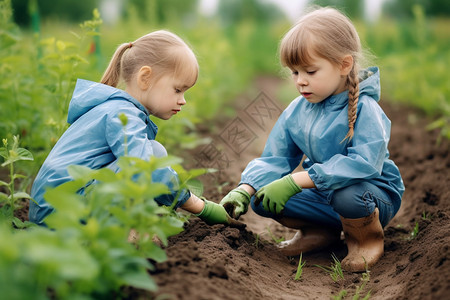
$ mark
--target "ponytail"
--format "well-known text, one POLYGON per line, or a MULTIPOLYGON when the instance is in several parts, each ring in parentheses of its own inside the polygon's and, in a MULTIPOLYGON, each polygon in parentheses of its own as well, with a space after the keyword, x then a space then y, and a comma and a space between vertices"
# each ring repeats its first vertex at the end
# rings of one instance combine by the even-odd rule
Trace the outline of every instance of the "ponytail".
POLYGON ((169 31, 159 30, 145 35, 130 43, 122 43, 116 50, 107 68, 102 77, 100 82, 113 87, 117 87, 122 80, 126 84, 130 83, 134 76, 142 66, 151 66, 153 80, 156 80, 162 76, 168 74, 172 74, 175 76, 181 76, 194 84, 198 76, 198 64, 194 53, 182 39, 169 31))
POLYGON ((118 84, 120 79, 121 65, 122 58, 125 51, 132 47, 132 43, 122 43, 116 50, 107 68, 102 77, 100 83, 105 84, 113 87, 117 87, 118 84))
POLYGON ((356 69, 357 68, 353 67, 347 78, 347 84, 349 93, 348 94, 348 125, 349 129, 346 136, 344 138, 341 143, 346 140, 350 141, 353 137, 354 133, 354 127, 357 117, 357 106, 359 98, 359 79, 357 75, 356 69))

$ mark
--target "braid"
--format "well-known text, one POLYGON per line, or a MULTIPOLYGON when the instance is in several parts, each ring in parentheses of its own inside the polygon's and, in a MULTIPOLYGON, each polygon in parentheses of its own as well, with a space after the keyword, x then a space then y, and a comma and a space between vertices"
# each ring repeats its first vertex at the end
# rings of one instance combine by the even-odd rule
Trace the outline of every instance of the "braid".
POLYGON ((346 140, 350 141, 352 139, 354 132, 354 125, 356 121, 357 115, 357 106, 359 98, 359 79, 356 71, 354 67, 348 75, 347 80, 347 84, 349 92, 348 95, 348 125, 349 129, 345 137, 342 142, 346 140))

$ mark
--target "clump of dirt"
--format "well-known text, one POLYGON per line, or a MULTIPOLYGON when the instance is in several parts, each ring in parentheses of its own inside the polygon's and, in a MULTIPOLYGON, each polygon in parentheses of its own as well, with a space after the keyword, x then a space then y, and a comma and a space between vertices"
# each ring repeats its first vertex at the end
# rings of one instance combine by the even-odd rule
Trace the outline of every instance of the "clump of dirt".
MULTIPOLYGON (((331 266, 333 253, 341 260, 345 257, 347 249, 343 241, 321 251, 303 256, 304 266, 301 280, 294 279, 300 257, 285 257, 278 252, 275 246, 276 241, 282 238, 289 239, 295 232, 271 220, 260 217, 250 212, 241 218, 248 227, 244 229, 229 228, 222 225, 209 226, 197 219, 193 219, 182 233, 170 239, 167 249, 168 261, 160 264, 151 273, 160 288, 153 296, 165 296, 169 299, 329 299, 333 296, 346 295, 343 299, 350 299, 356 295, 363 297, 370 293, 370 299, 445 299, 450 291, 450 227, 449 216, 450 183, 449 174, 450 166, 449 141, 444 139, 437 143, 439 132, 424 129, 429 122, 420 112, 406 107, 380 102, 392 123, 391 141, 389 146, 391 157, 399 167, 405 183, 406 189, 400 211, 385 229, 385 255, 367 274, 344 273, 344 278, 334 282, 330 275, 317 266, 331 266)), ((242 171, 250 160, 260 154, 263 143, 273 123, 259 135, 255 143, 237 155, 231 155, 227 145, 213 144, 217 151, 227 154, 231 163, 217 175, 201 179, 205 185, 205 196, 217 202, 238 183, 242 171)), ((246 124, 246 116, 238 115, 246 124)), ((205 132, 210 136, 218 133, 205 132)), ((201 148, 195 151, 196 155, 201 152, 201 148)))

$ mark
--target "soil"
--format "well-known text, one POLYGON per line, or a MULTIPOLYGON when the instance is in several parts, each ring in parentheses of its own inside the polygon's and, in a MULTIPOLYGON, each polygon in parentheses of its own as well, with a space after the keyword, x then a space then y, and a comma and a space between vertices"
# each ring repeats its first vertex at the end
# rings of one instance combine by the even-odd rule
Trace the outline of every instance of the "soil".
MULTIPOLYGON (((382 100, 381 105, 392 122, 391 140, 389 147, 391 157, 400 168, 406 188, 400 211, 385 229, 385 255, 367 274, 344 272, 344 278, 334 281, 331 276, 318 266, 332 266, 332 253, 341 261, 348 251, 343 240, 330 247, 314 253, 303 255, 303 272, 300 280, 294 280, 300 257, 285 257, 277 250, 276 241, 292 238, 296 231, 285 227, 272 220, 261 217, 250 211, 239 220, 246 224, 246 228, 233 228, 222 225, 209 226, 193 216, 185 226, 185 231, 171 238, 166 249, 168 260, 163 263, 156 263, 151 275, 160 288, 157 292, 149 294, 140 290, 126 289, 130 299, 266 299, 359 299, 369 295, 371 299, 449 299, 450 289, 450 154, 450 141, 443 139, 438 143, 439 131, 428 131, 424 128, 431 122, 418 111, 407 107, 394 105, 382 100)), ((242 171, 250 160, 260 155, 268 135, 276 119, 286 105, 278 102, 276 95, 281 80, 274 78, 260 78, 253 90, 238 98, 234 108, 238 112, 231 117, 222 117, 209 124, 204 124, 197 129, 203 136, 211 138, 211 143, 199 147, 184 158, 189 167, 201 167, 216 168, 217 172, 199 177, 204 185, 204 196, 218 203, 238 182, 242 171)), ((26 219, 27 206, 17 212, 20 219, 26 219)))
MULTIPOLYGON (((317 266, 332 266, 332 254, 342 261, 347 251, 344 240, 318 252, 303 255, 304 266, 301 280, 294 280, 300 257, 286 257, 279 253, 275 245, 280 238, 289 239, 295 234, 294 230, 287 228, 270 219, 261 217, 250 211, 239 219, 246 224, 246 228, 232 228, 221 225, 209 226, 195 217, 185 225, 185 231, 171 238, 166 249, 168 257, 166 262, 157 264, 152 276, 159 286, 159 290, 151 296, 165 299, 331 299, 361 299, 368 295, 373 299, 450 299, 450 157, 449 152, 450 141, 443 139, 438 143, 439 131, 428 131, 424 128, 431 122, 418 111, 407 107, 394 105, 382 100, 381 105, 392 122, 391 140, 389 147, 391 157, 399 167, 406 187, 401 208, 395 217, 385 228, 385 255, 367 274, 344 272, 344 279, 333 281, 330 275, 317 266), (417 234, 413 234, 415 227, 417 234)), ((275 100, 280 81, 274 78, 261 78, 257 83, 255 91, 239 98, 235 108, 237 113, 234 117, 214 120, 214 124, 204 125, 197 129, 205 136, 212 137, 211 143, 195 149, 187 160, 195 167, 213 167, 219 171, 199 178, 204 184, 204 196, 218 203, 238 182, 242 171, 250 160, 260 155, 267 136, 284 105, 275 100), (239 133, 246 138, 238 138, 239 133)), ((135 291, 130 297, 146 299, 152 297, 135 291)))

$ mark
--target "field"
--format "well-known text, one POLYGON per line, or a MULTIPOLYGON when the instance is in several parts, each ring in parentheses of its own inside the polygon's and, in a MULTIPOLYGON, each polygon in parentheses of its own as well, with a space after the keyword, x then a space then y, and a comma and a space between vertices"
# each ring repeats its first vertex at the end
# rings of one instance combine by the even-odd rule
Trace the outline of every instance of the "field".
MULTIPOLYGON (((244 229, 230 228, 219 225, 210 227, 198 220, 193 220, 185 226, 184 232, 170 239, 167 249, 168 261, 157 265, 151 273, 160 287, 159 295, 172 299, 412 299, 444 299, 450 288, 448 278, 450 274, 449 223, 450 211, 449 202, 450 194, 448 172, 450 165, 449 144, 448 140, 438 145, 436 141, 440 131, 427 132, 424 128, 428 121, 422 113, 414 109, 382 102, 383 107, 393 123, 390 147, 391 156, 397 163, 405 181, 406 191, 400 212, 385 229, 385 254, 381 261, 367 273, 353 274, 344 272, 343 277, 336 280, 317 265, 329 267, 333 265, 332 253, 340 260, 346 255, 346 246, 342 241, 325 250, 307 255, 303 255, 302 260, 305 264, 301 280, 294 280, 300 257, 283 257, 277 250, 275 244, 281 240, 291 238, 295 231, 286 228, 271 220, 263 218, 251 212, 241 218, 248 227, 244 229)), ((206 186, 205 195, 218 202, 238 182, 240 173, 250 159, 260 154, 268 129, 257 128, 252 120, 242 111, 239 117, 257 133, 258 137, 239 155, 232 151, 218 133, 213 145, 222 150, 231 162, 218 176, 205 178, 206 186), (220 191, 216 186, 225 186, 220 191)), ((274 102, 276 97, 270 89, 278 80, 264 78, 259 81, 259 89, 274 102)), ((224 131, 233 124, 233 120, 223 120, 224 131)), ((206 152, 207 148, 200 148, 193 157, 196 162, 200 153, 206 152)), ((270 118, 266 120, 270 129, 270 118)), ((203 134, 210 135, 207 129, 203 134)))
POLYGON ((221 225, 209 226, 193 216, 156 205, 154 200, 161 188, 148 183, 152 170, 169 165, 176 169, 184 184, 194 185, 210 200, 217 202, 238 183, 242 171, 251 159, 260 155, 267 137, 278 115, 296 95, 296 90, 278 63, 277 50, 279 39, 291 24, 270 11, 257 11, 266 18, 235 17, 227 19, 179 17, 175 13, 142 20, 134 10, 128 11, 128 16, 114 25, 105 24, 96 9, 91 18, 80 25, 50 19, 30 28, 21 28, 11 20, 10 0, 1 0, 0 5, 0 137, 3 141, 0 145, 0 290, 7 299, 360 299, 444 299, 450 290, 449 274, 450 216, 450 98, 449 77, 445 68, 450 62, 448 19, 427 18, 419 5, 414 8, 413 19, 400 21, 387 19, 372 24, 356 21, 363 43, 377 58, 368 62, 380 66, 382 81, 382 106, 393 123, 389 153, 400 169, 406 188, 400 211, 385 229, 385 254, 379 263, 367 272, 355 274, 330 271, 347 253, 343 240, 327 249, 300 257, 284 257, 277 251, 276 243, 293 236, 294 231, 250 212, 241 218, 244 226, 235 229, 221 225), (28 222, 28 201, 31 184, 44 159, 66 128, 67 108, 77 77, 98 81, 117 44, 132 41, 147 32, 161 28, 172 30, 188 41, 197 55, 200 66, 200 80, 186 95, 188 103, 182 113, 165 122, 155 119, 160 129, 158 139, 174 157, 146 162, 127 158, 122 159, 123 172, 113 174, 103 169, 98 171, 75 167, 70 170, 75 181, 49 192, 48 199, 58 210, 48 221, 55 230, 37 228, 28 222), (79 196, 76 191, 91 179, 102 179, 87 197, 79 196), (143 237, 133 244, 128 239, 131 228, 143 237), (264 115, 254 111, 262 102, 268 111, 264 115), (244 138, 231 134, 236 129, 246 129, 244 138), (137 182, 133 181, 134 174, 143 174, 137 182))

